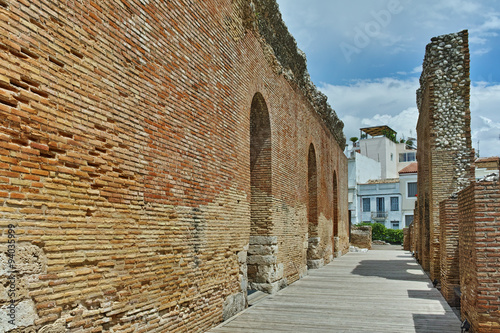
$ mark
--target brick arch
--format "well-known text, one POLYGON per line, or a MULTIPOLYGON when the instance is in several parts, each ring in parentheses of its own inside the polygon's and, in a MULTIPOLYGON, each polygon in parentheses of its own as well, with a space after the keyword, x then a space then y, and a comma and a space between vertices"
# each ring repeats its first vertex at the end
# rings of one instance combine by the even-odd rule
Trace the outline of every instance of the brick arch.
POLYGON ((250 167, 251 189, 251 235, 265 235, 269 234, 272 226, 271 213, 270 215, 272 200, 272 185, 271 162, 272 157, 271 152, 271 131, 269 114, 266 102, 261 93, 256 93, 253 98, 251 106, 250 121, 250 167))
POLYGON ((339 212, 339 207, 338 202, 339 204, 338 195, 338 180, 336 170, 334 170, 333 177, 333 187, 332 185, 333 191, 332 202, 333 212, 332 216, 333 230, 333 237, 337 237, 338 236, 339 212))
POLYGON ((309 146, 307 164, 307 188, 308 198, 307 202, 308 234, 307 265, 309 269, 322 266, 322 261, 319 249, 320 239, 318 233, 318 182, 317 161, 316 152, 312 142, 309 146))
POLYGON ((251 188, 250 195, 250 229, 249 246, 247 260, 247 267, 248 289, 253 290, 259 290, 270 293, 276 292, 282 284, 278 281, 282 278, 276 265, 277 259, 277 237, 272 235, 273 226, 272 213, 272 173, 271 166, 272 158, 270 117, 266 102, 261 93, 256 93, 252 101, 250 115, 250 184, 251 188))
POLYGON ((317 191, 318 190, 317 171, 316 154, 315 149, 313 144, 311 143, 309 147, 308 156, 308 195, 308 225, 309 237, 313 237, 317 235, 317 228, 314 228, 318 223, 317 191))

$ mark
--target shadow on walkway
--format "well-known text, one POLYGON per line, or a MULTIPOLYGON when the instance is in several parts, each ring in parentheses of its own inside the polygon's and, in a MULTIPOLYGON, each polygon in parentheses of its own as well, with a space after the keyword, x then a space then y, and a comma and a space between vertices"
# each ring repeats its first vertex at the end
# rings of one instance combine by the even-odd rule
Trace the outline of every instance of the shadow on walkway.
MULTIPOLYGON (((355 268, 352 272, 352 274, 369 277, 372 276, 395 280, 422 281, 429 278, 420 270, 420 268, 413 259, 399 259, 397 260, 362 260, 355 268)), ((404 257, 405 258, 409 257, 398 256, 398 258, 404 257)))
POLYGON ((413 314, 414 325, 416 333, 423 333, 434 332, 439 331, 444 333, 449 332, 457 332, 448 324, 446 324, 446 320, 447 316, 446 314, 439 315, 431 314, 413 314))

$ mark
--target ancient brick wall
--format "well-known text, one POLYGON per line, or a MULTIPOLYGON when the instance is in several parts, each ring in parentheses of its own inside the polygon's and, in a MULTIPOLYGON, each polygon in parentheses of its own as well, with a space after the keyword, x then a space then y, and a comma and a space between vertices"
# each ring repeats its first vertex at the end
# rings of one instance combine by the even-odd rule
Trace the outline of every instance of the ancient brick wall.
POLYGON ((426 49, 420 81, 421 85, 417 92, 417 103, 419 110, 419 118, 417 126, 418 144, 418 192, 417 209, 418 223, 417 257, 425 270, 429 272, 432 279, 440 279, 440 244, 439 203, 450 195, 466 186, 472 178, 471 165, 473 156, 470 135, 470 113, 469 104, 470 90, 469 67, 468 31, 456 33, 432 38, 426 49))
POLYGON ((493 182, 474 182, 458 194, 459 216, 459 241, 461 302, 462 319, 467 319, 472 325, 472 332, 481 332, 496 333, 500 332, 500 244, 499 240, 500 230, 500 208, 498 203, 500 198, 500 187, 498 181, 493 182))
POLYGON ((417 215, 418 215, 418 207, 416 204, 414 212, 414 219, 409 228, 410 230, 410 250, 414 256, 418 259, 418 254, 420 237, 419 232, 419 222, 420 220, 417 215))
POLYGON ((459 288, 460 282, 459 255, 459 246, 458 207, 457 197, 456 196, 440 202, 439 212, 440 220, 441 234, 440 243, 441 241, 440 251, 441 275, 440 273, 441 292, 449 304, 453 306, 459 306, 459 298, 455 288, 459 288))
POLYGON ((416 227, 415 221, 413 221, 408 228, 409 229, 408 231, 409 237, 408 235, 409 241, 409 251, 410 251, 414 254, 415 254, 416 248, 415 237, 416 239, 415 232, 415 225, 416 227))
POLYGON ((56 2, 45 0, 25 1, 1 0, 0 5, 0 203, 2 263, 7 261, 8 223, 16 233, 16 282, 9 282, 4 263, 0 275, 1 328, 7 331, 17 327, 40 332, 89 332, 108 331, 131 332, 197 332, 205 330, 245 307, 247 285, 273 292, 307 274, 308 230, 308 155, 311 144, 315 151, 316 168, 317 254, 325 263, 332 259, 335 249, 342 253, 348 249, 347 172, 342 124, 324 98, 308 80, 304 58, 282 23, 274 1, 190 1, 94 1, 56 2), (5 288, 16 287, 16 325, 6 325, 8 299, 5 288))
POLYGON ((410 245, 411 243, 411 238, 410 227, 409 229, 408 227, 403 229, 404 238, 403 239, 403 249, 406 251, 410 251, 411 247, 410 245))

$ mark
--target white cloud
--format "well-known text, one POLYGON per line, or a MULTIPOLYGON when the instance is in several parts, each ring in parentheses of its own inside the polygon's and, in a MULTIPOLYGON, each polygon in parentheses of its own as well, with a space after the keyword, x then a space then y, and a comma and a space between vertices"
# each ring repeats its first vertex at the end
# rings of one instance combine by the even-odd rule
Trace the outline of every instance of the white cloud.
POLYGON ((431 1, 433 9, 442 12, 446 13, 446 12, 465 16, 481 12, 483 8, 481 4, 476 1, 464 0, 443 0, 439 1, 431 1))
MULTIPOLYGON (((358 0, 354 2, 323 0, 278 0, 283 17, 290 30, 296 38, 299 45, 306 53, 327 53, 334 63, 355 61, 358 66, 366 67, 370 65, 366 60, 371 53, 393 55, 384 61, 388 62, 400 55, 408 56, 423 53, 425 44, 434 36, 469 29, 471 46, 488 44, 500 33, 500 4, 493 1, 447 0, 358 0), (359 51, 347 58, 341 44, 351 46, 359 51), (361 53, 368 56, 362 58, 361 53)), ((489 53, 489 49, 483 48, 475 54, 489 53)))
MULTIPOLYGON (((376 80, 358 80, 349 85, 338 85, 322 84, 319 89, 328 96, 329 102, 334 108, 345 125, 344 130, 346 137, 359 136, 359 128, 386 124, 398 132, 399 137, 416 136, 416 126, 418 118, 418 111, 416 105, 416 90, 419 85, 417 78, 404 80, 400 80, 392 78, 384 78, 376 80)), ((500 85, 488 85, 484 82, 476 82, 471 87, 471 124, 472 144, 477 150, 477 141, 480 140, 480 153, 483 157, 500 155, 500 85)))
MULTIPOLYGON (((491 38, 497 37, 498 35, 497 31, 500 31, 500 21, 499 14, 495 12, 486 14, 485 21, 481 24, 474 27, 469 30, 470 35, 469 40, 470 44, 474 45, 479 45, 483 46, 488 44, 491 38)), ((480 56, 489 53, 493 49, 490 47, 483 47, 476 49, 473 46, 470 54, 480 56)))
POLYGON ((349 85, 334 85, 323 83, 318 88, 329 97, 329 102, 332 106, 340 115, 347 114, 362 118, 366 114, 384 114, 395 115, 411 106, 415 106, 415 93, 418 86, 418 79, 414 78, 406 80, 402 80, 393 78, 384 78, 373 80, 357 80, 349 85))
POLYGON ((481 49, 477 49, 471 52, 471 54, 479 56, 482 55, 489 53, 491 50, 491 48, 479 48, 481 49))
POLYGON ((500 73, 493 53, 499 44, 500 28, 500 1, 448 0, 358 0, 354 2, 323 0, 278 0, 284 18, 292 33, 296 37, 299 47, 305 51, 309 60, 308 67, 314 81, 324 81, 318 86, 329 98, 329 102, 344 122, 346 137, 359 136, 359 128, 365 126, 388 124, 400 134, 410 135, 409 130, 416 127, 416 90, 419 85, 417 76, 421 71, 421 66, 414 67, 422 62, 426 45, 432 37, 468 29, 473 75, 490 83, 476 82, 471 86, 471 121, 473 145, 480 141, 480 152, 482 156, 500 155, 499 127, 500 87, 494 80, 500 73), (398 2, 403 10, 395 12, 386 20, 382 17, 374 17, 387 10, 389 2, 398 2), (343 43, 354 47, 348 53, 340 47, 343 43), (366 35, 367 27, 370 33, 367 38, 363 38, 359 31, 366 35), (372 22, 378 22, 380 26, 375 26, 372 22))
POLYGON ((420 65, 421 66, 414 67, 410 72, 398 71, 396 74, 405 76, 415 74, 420 74, 422 71, 422 66, 420 65))
POLYGON ((477 151, 479 148, 479 152, 482 157, 500 156, 500 150, 498 147, 500 144, 500 122, 491 119, 483 116, 479 116, 476 124, 473 128, 472 133, 473 140, 472 145, 477 151))
POLYGON ((500 19, 498 15, 498 13, 487 13, 486 16, 486 21, 479 25, 471 29, 470 30, 471 33, 484 34, 488 34, 492 32, 490 31, 500 30, 500 19))
POLYGON ((471 130, 473 147, 477 149, 478 143, 481 156, 485 157, 492 156, 500 156, 500 85, 488 85, 484 82, 476 82, 471 87, 471 130))
POLYGON ((340 85, 323 84, 319 87, 323 93, 328 96, 328 100, 339 116, 344 123, 344 132, 347 138, 355 136, 359 137, 359 128, 382 125, 387 125, 397 131, 399 138, 403 137, 416 136, 416 125, 418 117, 418 111, 416 107, 415 96, 418 85, 418 79, 414 78, 405 80, 400 80, 392 78, 383 78, 376 80, 358 80, 349 85, 344 86, 340 85))
POLYGON ((486 44, 488 40, 485 38, 480 37, 476 36, 472 35, 474 36, 469 36, 469 43, 472 44, 482 45, 486 44))
POLYGON ((406 109, 395 115, 383 114, 376 114, 370 118, 363 118, 360 123, 365 127, 375 126, 382 125, 387 125, 393 129, 398 133, 398 138, 416 137, 416 126, 418 118, 418 111, 417 107, 410 107, 406 109))
POLYGON ((412 70, 411 74, 421 73, 422 71, 422 65, 416 67, 412 70))

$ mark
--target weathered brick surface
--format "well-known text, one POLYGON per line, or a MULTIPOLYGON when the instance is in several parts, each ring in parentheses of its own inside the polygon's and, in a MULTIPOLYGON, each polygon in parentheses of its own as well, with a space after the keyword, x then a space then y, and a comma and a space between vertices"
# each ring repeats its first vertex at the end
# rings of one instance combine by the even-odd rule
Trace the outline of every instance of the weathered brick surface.
POLYGON ((500 203, 500 187, 498 182, 474 182, 458 194, 459 214, 459 240, 461 300, 461 307, 462 319, 468 319, 472 326, 472 332, 491 333, 500 333, 500 203))
POLYGON ((459 288, 460 282, 459 255, 459 240, 458 211, 458 202, 456 196, 440 202, 440 207, 439 214, 440 218, 441 238, 440 254, 441 270, 440 278, 441 286, 441 292, 449 304, 453 306, 459 306, 459 298, 455 288, 459 288))
POLYGON ((409 229, 408 227, 403 229, 404 238, 403 239, 403 249, 406 251, 410 251, 411 247, 411 238, 410 227, 409 229))
POLYGON ((453 193, 465 187, 473 177, 471 169, 473 154, 471 146, 469 101, 470 93, 468 31, 431 38, 431 42, 427 45, 422 74, 420 80, 421 86, 417 92, 417 102, 419 110, 419 117, 417 126, 418 140, 418 197, 416 208, 418 218, 417 247, 417 257, 424 269, 430 273, 431 279, 439 279, 441 266, 440 261, 440 246, 439 203, 453 193))
MULTIPOLYGON (((223 320, 223 307, 243 307, 247 281, 247 251, 253 235, 266 234, 269 254, 267 265, 273 269, 270 282, 292 283, 306 273, 308 234, 308 154, 311 143, 316 152, 318 254, 328 263, 335 248, 344 253, 348 248, 347 161, 343 154, 342 127, 329 108, 318 110, 310 91, 277 62, 272 50, 254 26, 248 1, 195 1, 188 4, 178 1, 79 1, 71 2, 5 0, 0 2, 0 217, 2 224, 1 244, 7 244, 6 223, 15 224, 17 238, 17 262, 32 262, 20 276, 19 300, 31 311, 29 327, 44 332, 200 332, 223 320), (269 113, 269 131, 252 132, 251 115, 255 97, 269 113), (251 165, 251 147, 263 147, 262 163, 254 170, 251 165), (254 217, 264 210, 251 208, 254 202, 266 206, 265 222, 254 217), (337 236, 333 223, 338 220, 337 236)), ((260 17, 275 17, 278 13, 260 13, 260 17)), ((2 295, 2 305, 9 301, 2 295)))
POLYGON ((372 227, 370 226, 353 226, 351 232, 351 245, 354 246, 361 248, 365 248, 370 249, 372 248, 372 227))
POLYGON ((416 206, 414 212, 414 219, 409 228, 410 230, 410 250, 413 254, 414 256, 418 258, 419 245, 420 237, 419 230, 420 220, 418 217, 419 212, 418 207, 419 206, 416 206))

